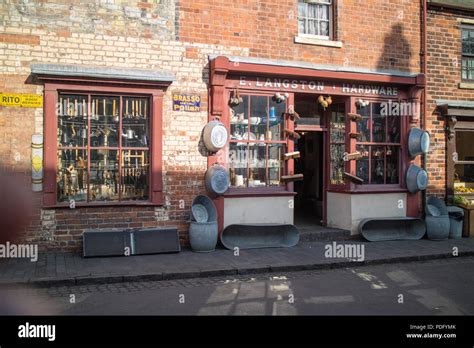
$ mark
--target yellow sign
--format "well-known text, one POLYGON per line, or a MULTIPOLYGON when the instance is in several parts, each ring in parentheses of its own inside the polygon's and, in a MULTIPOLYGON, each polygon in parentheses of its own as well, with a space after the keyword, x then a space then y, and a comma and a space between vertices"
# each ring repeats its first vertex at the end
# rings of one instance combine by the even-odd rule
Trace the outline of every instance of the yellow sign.
POLYGON ((5 106, 16 106, 32 108, 41 108, 43 105, 43 98, 41 95, 29 94, 0 94, 0 105, 5 106))

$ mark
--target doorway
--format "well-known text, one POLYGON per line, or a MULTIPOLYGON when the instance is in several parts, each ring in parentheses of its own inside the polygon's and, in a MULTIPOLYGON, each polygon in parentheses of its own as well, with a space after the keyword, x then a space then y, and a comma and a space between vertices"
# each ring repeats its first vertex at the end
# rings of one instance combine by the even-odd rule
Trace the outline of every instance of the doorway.
POLYGON ((319 225, 323 225, 324 215, 324 149, 323 132, 311 131, 300 133, 301 137, 295 144, 295 151, 300 151, 300 158, 295 159, 295 173, 299 173, 303 174, 303 180, 294 182, 294 189, 296 193, 295 202, 295 224, 299 227, 319 225))

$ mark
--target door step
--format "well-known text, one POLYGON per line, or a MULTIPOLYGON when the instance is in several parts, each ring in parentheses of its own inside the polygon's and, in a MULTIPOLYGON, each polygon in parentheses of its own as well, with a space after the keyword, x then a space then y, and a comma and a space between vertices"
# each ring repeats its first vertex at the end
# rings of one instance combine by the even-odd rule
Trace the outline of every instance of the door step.
POLYGON ((296 226, 299 230, 300 234, 300 242, 320 241, 324 241, 345 240, 359 239, 360 237, 356 235, 351 237, 351 233, 349 230, 345 230, 326 227, 322 226, 318 226, 310 227, 306 226, 302 227, 296 226))

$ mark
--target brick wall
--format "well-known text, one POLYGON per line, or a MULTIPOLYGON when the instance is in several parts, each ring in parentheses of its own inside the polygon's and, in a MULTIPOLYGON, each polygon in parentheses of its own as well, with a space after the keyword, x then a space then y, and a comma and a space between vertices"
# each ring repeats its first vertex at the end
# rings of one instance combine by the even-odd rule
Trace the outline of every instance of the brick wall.
POLYGON ((430 183, 427 192, 442 197, 446 195, 446 146, 445 119, 436 108, 435 100, 440 99, 474 101, 474 89, 462 89, 458 87, 461 80, 461 35, 460 24, 456 18, 467 18, 474 19, 474 16, 468 17, 466 13, 459 12, 446 9, 442 11, 431 9, 428 12, 427 25, 428 41, 427 39, 428 63, 427 79, 428 87, 427 120, 426 126, 433 138, 431 153, 427 157, 427 167, 430 177, 430 183))
POLYGON ((179 28, 177 34, 181 40, 187 41, 245 47, 249 49, 249 56, 313 62, 317 63, 385 69, 397 69, 405 71, 419 72, 420 31, 419 10, 419 1, 407 0, 384 1, 376 0, 337 0, 337 39, 343 42, 343 48, 336 48, 293 43, 298 31, 297 17, 298 13, 297 0, 236 0, 231 3, 218 0, 195 0, 193 1, 180 1, 177 10, 179 17, 179 28))
MULTIPOLYGON (((77 249, 81 247, 82 233, 85 228, 129 228, 173 225, 179 228, 182 242, 186 244, 190 203, 195 195, 203 191, 203 177, 208 161, 197 151, 201 131, 207 120, 207 110, 208 54, 247 55, 247 49, 174 41, 174 12, 162 8, 167 2, 146 3, 98 4, 94 2, 86 6, 83 2, 71 7, 68 2, 59 0, 54 2, 37 2, 38 7, 22 5, 17 1, 12 4, 0 4, 0 91, 4 93, 32 93, 41 94, 44 87, 25 83, 30 74, 30 64, 34 62, 76 64, 165 70, 172 72, 177 79, 167 90, 164 99, 163 130, 164 207, 104 207, 65 209, 40 209, 41 194, 35 194, 34 203, 36 207, 32 222, 25 235, 26 239, 47 248, 77 249), (198 113, 172 112, 172 92, 200 94, 202 111, 198 113), (156 17, 154 22, 131 14, 139 12, 167 18, 156 17)), ((41 109, 36 109, 0 106, 0 158, 2 163, 8 167, 25 174, 25 182, 29 187, 31 134, 43 134, 43 113, 41 109)))
MULTIPOLYGON (((419 72, 419 40, 420 34, 418 1, 338 0, 337 39, 344 43, 342 48, 294 44, 294 37, 297 33, 297 0, 237 0, 230 4, 216 0, 176 1, 153 0, 143 1, 82 1, 72 3, 66 0, 28 1, 14 0, 0 3, 0 93, 42 93, 42 86, 27 83, 30 73, 30 64, 34 62, 76 64, 166 70, 175 74, 177 80, 166 91, 164 102, 163 136, 164 207, 104 207, 65 209, 40 209, 41 194, 35 194, 34 203, 36 208, 31 225, 24 233, 28 241, 35 242, 46 248, 77 249, 81 247, 82 232, 85 228, 179 226, 182 242, 186 244, 190 202, 194 195, 203 191, 203 175, 206 168, 206 159, 198 152, 198 143, 201 131, 207 120, 208 54, 221 54, 294 60, 336 65, 419 72), (171 112, 172 92, 194 93, 202 96, 202 111, 198 113, 171 112)), ((0 162, 25 174, 25 183, 29 186, 31 134, 43 134, 43 113, 41 109, 35 109, 0 106, 0 162)))

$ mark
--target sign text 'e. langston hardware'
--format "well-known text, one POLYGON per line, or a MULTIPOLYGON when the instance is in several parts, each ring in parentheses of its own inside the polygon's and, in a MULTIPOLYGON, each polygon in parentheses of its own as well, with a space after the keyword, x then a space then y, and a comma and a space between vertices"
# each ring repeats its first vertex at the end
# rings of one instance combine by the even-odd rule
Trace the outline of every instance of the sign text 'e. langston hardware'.
POLYGON ((334 93, 352 95, 383 96, 388 96, 395 97, 399 96, 399 92, 398 87, 394 86, 347 83, 324 81, 309 80, 303 79, 279 78, 261 77, 239 76, 235 88, 242 87, 254 87, 264 89, 270 89, 302 91, 315 91, 329 93, 334 93))
POLYGON ((199 112, 200 110, 200 106, 201 98, 199 95, 179 94, 173 94, 173 111, 178 111, 199 112))

